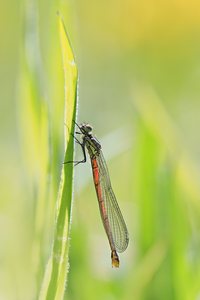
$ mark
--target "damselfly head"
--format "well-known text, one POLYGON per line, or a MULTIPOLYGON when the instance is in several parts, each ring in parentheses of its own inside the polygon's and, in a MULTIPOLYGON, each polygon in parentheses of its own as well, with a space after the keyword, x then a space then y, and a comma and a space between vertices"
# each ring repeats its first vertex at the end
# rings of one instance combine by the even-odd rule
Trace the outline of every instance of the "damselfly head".
POLYGON ((92 130, 93 129, 91 125, 87 124, 81 124, 80 127, 81 132, 84 134, 89 134, 92 130))

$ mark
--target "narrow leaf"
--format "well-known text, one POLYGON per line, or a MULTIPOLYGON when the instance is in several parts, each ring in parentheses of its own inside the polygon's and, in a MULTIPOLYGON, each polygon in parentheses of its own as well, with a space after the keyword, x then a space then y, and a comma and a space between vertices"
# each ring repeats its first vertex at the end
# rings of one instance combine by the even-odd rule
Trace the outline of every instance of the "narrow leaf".
MULTIPOLYGON (((52 252, 46 269, 46 273, 44 277, 43 284, 40 296, 40 299, 63 299, 65 290, 65 286, 67 278, 68 266, 69 237, 72 209, 72 198, 73 176, 73 164, 65 164, 63 167, 61 177, 57 205, 56 220, 52 252)), ((62 18, 59 15, 59 29, 62 52, 65 81, 65 120, 66 126, 65 143, 66 147, 65 154, 65 161, 73 160, 74 144, 73 138, 70 132, 74 132, 74 125, 73 121, 76 117, 77 97, 77 82, 78 74, 76 65, 74 60, 74 56, 72 51, 62 18)))

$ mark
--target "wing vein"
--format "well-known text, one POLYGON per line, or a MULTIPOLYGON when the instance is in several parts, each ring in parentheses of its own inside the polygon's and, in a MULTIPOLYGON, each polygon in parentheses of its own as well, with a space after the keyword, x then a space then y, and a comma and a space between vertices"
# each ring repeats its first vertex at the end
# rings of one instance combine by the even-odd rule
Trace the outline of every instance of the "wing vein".
POLYGON ((116 198, 112 189, 108 171, 105 160, 101 151, 100 150, 100 154, 96 157, 99 168, 99 182, 101 189, 106 210, 109 224, 115 246, 117 251, 119 252, 123 252, 127 248, 129 240, 127 228, 121 212, 117 202, 116 198))

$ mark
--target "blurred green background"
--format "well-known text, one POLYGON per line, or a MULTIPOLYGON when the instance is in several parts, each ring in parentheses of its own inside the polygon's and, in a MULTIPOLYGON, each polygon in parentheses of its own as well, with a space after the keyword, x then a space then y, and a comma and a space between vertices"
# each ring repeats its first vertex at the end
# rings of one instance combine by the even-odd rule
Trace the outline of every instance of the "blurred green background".
MULTIPOLYGON (((200 83, 200 4, 196 1, 135 1, 131 0, 115 1, 20 0, 1 2, 0 16, 1 44, 0 48, 1 104, 1 159, 0 188, 1 192, 0 207, 0 299, 38 299, 45 268, 51 249, 56 202, 64 153, 64 83, 58 27, 57 10, 62 14, 70 37, 79 71, 79 96, 78 121, 91 123, 97 136, 101 141, 110 172, 112 184, 129 230, 130 243, 126 252, 120 255, 121 265, 119 271, 111 268, 110 251, 100 218, 89 163, 75 168, 75 182, 70 254, 69 260, 70 264, 65 299, 103 299, 107 300, 120 299, 167 299, 199 299, 200 295, 200 144, 199 139, 200 117, 200 83)), ((77 158, 82 153, 77 149, 77 158)))

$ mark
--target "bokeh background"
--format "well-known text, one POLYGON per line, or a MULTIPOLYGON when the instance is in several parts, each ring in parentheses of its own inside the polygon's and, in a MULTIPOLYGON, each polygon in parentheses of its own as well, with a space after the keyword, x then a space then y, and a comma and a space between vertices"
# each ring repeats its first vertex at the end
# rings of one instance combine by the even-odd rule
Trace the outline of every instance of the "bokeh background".
MULTIPOLYGON (((79 96, 78 121, 91 123, 97 136, 101 141, 110 172, 113 187, 129 230, 130 243, 126 252, 120 255, 121 265, 119 271, 111 268, 110 251, 100 218, 89 163, 75 168, 75 182, 70 254, 70 264, 65 299, 102 299, 106 300, 121 299, 167 299, 200 299, 200 144, 199 139, 200 117, 200 6, 198 1, 160 1, 156 0, 146 1, 123 0, 113 1, 21 0, 1 2, 0 21, 1 42, 0 46, 1 106, 1 119, 0 228, 0 299, 38 299, 45 268, 51 249, 55 215, 56 201, 64 152, 64 83, 58 27, 57 10, 62 14, 74 51, 79 72, 79 96)), ((77 148, 76 156, 80 157, 81 153, 77 148)))

